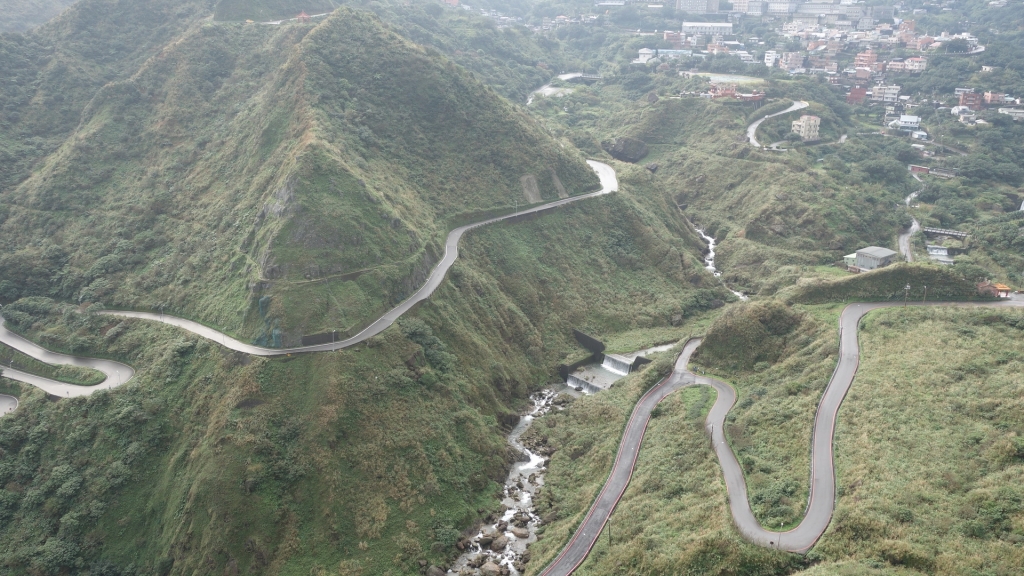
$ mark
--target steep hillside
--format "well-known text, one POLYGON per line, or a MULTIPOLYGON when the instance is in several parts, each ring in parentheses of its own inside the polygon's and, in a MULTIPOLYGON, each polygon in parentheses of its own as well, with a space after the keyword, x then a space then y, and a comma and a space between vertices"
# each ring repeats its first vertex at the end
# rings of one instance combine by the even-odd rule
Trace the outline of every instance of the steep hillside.
POLYGON ((107 0, 89 0, 77 3, 50 22, 26 34, 0 34, 0 103, 0 194, 24 180, 35 165, 61 145, 69 134, 78 126, 82 111, 101 87, 110 82, 129 78, 149 58, 210 12, 212 2, 204 0, 142 0, 130 2, 118 2, 107 0))
POLYGON ((43 24, 60 13, 64 9, 73 4, 75 0, 6 0, 0 15, 0 32, 23 31, 43 24))
POLYGON ((539 217, 480 229, 467 236, 460 259, 436 294, 398 324, 356 349, 275 359, 255 359, 222 351, 217 345, 160 325, 91 315, 71 306, 31 297, 4 307, 12 325, 51 347, 119 357, 139 368, 135 382, 112 393, 52 403, 33 391, 22 393, 23 408, 0 422, 0 570, 16 574, 90 570, 102 574, 419 574, 421 560, 442 566, 457 550, 453 546, 461 531, 500 504, 493 496, 510 460, 503 436, 527 393, 552 378, 554 365, 579 349, 570 332, 575 326, 602 337, 627 332, 642 340, 643 329, 656 327, 659 340, 639 342, 648 345, 683 336, 687 327, 670 326, 719 305, 726 294, 701 266, 693 237, 676 209, 665 209, 670 196, 641 169, 625 167, 620 173, 621 192, 576 204, 539 217))
POLYGON ((598 180, 576 152, 558 145, 529 119, 461 69, 390 32, 373 16, 345 9, 317 23, 275 27, 210 23, 196 26, 149 60, 132 77, 105 85, 90 101, 74 134, 20 186, 3 194, 4 267, 14 272, 0 289, 7 300, 30 294, 47 294, 64 300, 104 302, 108 306, 172 309, 273 346, 297 342, 301 335, 329 329, 354 332, 412 291, 443 251, 443 237, 453 224, 535 201, 595 188, 598 180))
POLYGON ((891 208, 908 192, 901 182, 844 181, 812 164, 800 153, 756 152, 743 139, 747 119, 743 109, 693 98, 665 99, 645 108, 639 120, 635 111, 618 133, 644 140, 653 151, 647 160, 659 163, 659 175, 677 187, 677 201, 686 206, 694 221, 720 242, 719 265, 727 282, 742 290, 772 292, 790 280, 771 281, 783 266, 829 264, 863 245, 890 245, 901 223, 900 214, 891 208))
MULTIPOLYGON (((647 153, 637 162, 657 165, 656 177, 676 193, 675 199, 692 221, 718 240, 716 265, 731 288, 753 294, 770 295, 803 276, 828 275, 817 266, 830 265, 856 249, 869 245, 894 246, 898 230, 911 222, 902 204, 902 198, 921 187, 904 168, 913 156, 909 145, 895 138, 858 137, 848 117, 848 108, 825 86, 806 81, 774 82, 763 87, 774 97, 767 107, 783 109, 794 99, 810 100, 808 111, 821 117, 824 141, 803 144, 786 142, 791 151, 764 151, 750 146, 744 134, 749 123, 763 115, 750 104, 678 95, 680 91, 707 90, 707 83, 700 79, 683 79, 676 75, 625 69, 591 86, 572 85, 573 93, 563 98, 544 98, 530 106, 555 131, 562 131, 581 148, 597 156, 616 139, 627 138, 644 143, 647 153), (848 138, 841 144, 838 136, 849 131, 848 138), (653 103, 647 99, 651 92, 659 97, 653 103)), ((790 115, 767 121, 772 131, 786 133, 790 115)))

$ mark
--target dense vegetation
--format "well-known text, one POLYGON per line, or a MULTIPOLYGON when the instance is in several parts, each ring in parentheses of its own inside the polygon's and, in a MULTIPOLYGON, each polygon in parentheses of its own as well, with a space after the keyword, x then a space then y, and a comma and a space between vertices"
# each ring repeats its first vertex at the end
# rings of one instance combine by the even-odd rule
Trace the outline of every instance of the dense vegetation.
POLYGON ((22 31, 43 24, 56 16, 76 0, 6 0, 0 15, 0 33, 14 31, 22 31))
MULTIPOLYGON (((683 14, 628 6, 611 10, 595 24, 536 33, 432 2, 356 2, 312 23, 247 24, 333 10, 337 2, 278 0, 82 0, 53 22, 25 34, 0 34, 0 298, 11 327, 56 350, 118 358, 140 369, 132 385, 86 398, 58 402, 0 377, 0 392, 21 396, 22 409, 0 421, 0 571, 16 574, 411 574, 451 560, 459 533, 498 505, 494 495, 511 459, 503 438, 528 393, 553 379, 554 365, 584 357, 570 331, 583 328, 620 353, 703 333, 706 342, 694 362, 734 383, 741 394, 727 432, 747 474, 755 514, 766 526, 793 525, 806 501, 809 429, 817 399, 835 363, 837 307, 828 302, 901 298, 908 282, 915 298, 972 299, 976 280, 1022 280, 1020 126, 987 112, 988 127, 966 127, 941 110, 922 114, 930 132, 944 135, 933 164, 960 169, 958 180, 912 180, 904 165, 923 160, 905 138, 879 135, 879 108, 846 105, 837 90, 814 79, 791 79, 726 56, 631 65, 636 49, 652 43, 631 30, 675 28, 683 14), (525 203, 523 176, 531 175, 543 200, 596 187, 582 154, 610 161, 602 143, 627 138, 647 148, 641 165, 616 163, 622 191, 536 217, 476 230, 463 239, 462 258, 436 295, 368 344, 337 353, 255 360, 170 328, 91 314, 104 306, 166 309, 262 344, 280 345, 328 328, 352 334, 417 287, 440 254, 448 229, 525 203), (970 252, 950 268, 902 266, 850 278, 832 263, 864 244, 891 245, 912 214, 924 223, 970 230, 970 252), (678 75, 689 68, 763 76, 769 99, 764 107, 696 98, 708 80, 678 75), (745 144, 746 124, 799 98, 822 120, 820 143, 795 142, 786 115, 761 124, 759 140, 785 143, 789 153, 762 151, 745 144), (734 299, 701 266, 702 243, 690 222, 717 238, 722 281, 761 300, 708 314, 734 299), (533 89, 569 69, 602 73, 594 85, 551 82, 569 94, 519 106, 533 89), (922 205, 908 212, 901 201, 915 190, 922 205)), ((804 558, 751 546, 731 528, 724 486, 700 425, 714 398, 708 389, 685 390, 656 410, 632 486, 582 573, 867 574, 893 573, 1008 574, 1021 564, 1020 449, 1018 312, 888 310, 865 321, 863 364, 838 432, 839 509, 821 545, 804 558)), ((605 478, 624 421, 639 395, 669 372, 671 353, 619 384, 540 421, 531 432, 555 449, 539 510, 547 523, 528 570, 534 574, 563 546, 605 478)), ((925 75, 898 78, 908 92, 945 94, 966 82, 981 89, 1021 93, 1018 32, 983 37, 992 48, 982 58, 936 57, 925 75)), ((474 3, 531 21, 594 9, 575 0, 538 3, 482 0, 474 3)), ((85 382, 97 375, 63 372, 0 349, 0 358, 40 374, 85 382)), ((984 8, 971 7, 970 18, 997 27, 984 8)), ((943 13, 921 22, 958 27, 943 13)), ((774 43, 763 24, 741 25, 774 43)))
POLYGON ((73 135, 33 176, 1 197, 5 252, 0 263, 9 272, 0 284, 0 299, 9 300, 36 293, 78 302, 100 301, 115 307, 166 308, 270 345, 294 344, 303 335, 330 329, 354 333, 416 288, 443 252, 443 241, 453 221, 511 207, 516 199, 526 200, 520 178, 532 174, 543 200, 593 189, 598 181, 577 152, 561 147, 520 112, 458 67, 386 30, 374 16, 342 9, 320 24, 275 27, 198 24, 127 79, 109 83, 93 97, 73 135))
POLYGON ((686 230, 677 213, 662 209, 668 194, 626 170, 621 193, 531 220, 484 229, 468 237, 461 260, 442 289, 411 317, 356 350, 264 361, 221 351, 215 344, 160 326, 96 316, 32 297, 6 307, 13 327, 54 348, 119 357, 140 368, 133 385, 72 402, 48 403, 40 394, 30 395, 17 415, 0 420, 10 519, 1 530, 10 570, 58 571, 62 566, 115 566, 125 574, 173 567, 172 573, 186 573, 203 566, 259 574, 344 566, 368 574, 409 573, 421 558, 440 564, 453 552, 453 537, 482 510, 496 504, 490 497, 508 462, 501 430, 515 419, 511 411, 531 388, 550 379, 552 365, 577 350, 570 329, 577 326, 599 335, 669 325, 674 315, 689 317, 715 305, 723 296, 674 230, 686 230), (76 479, 76 489, 58 493, 57 478, 76 479), (555 232, 575 227, 591 232, 563 237, 555 232), (120 477, 108 479, 112 461, 120 477), (24 500, 37 492, 43 500, 24 500))
MULTIPOLYGON (((732 527, 720 470, 703 431, 703 420, 715 397, 710 389, 687 389, 666 400, 652 419, 632 482, 611 520, 610 541, 605 534, 581 569, 582 574, 658 573, 813 574, 1012 574, 1019 568, 1022 512, 1018 478, 1024 470, 1024 455, 1017 439, 1023 433, 1017 373, 1024 352, 1018 332, 1024 320, 1019 311, 900 308, 874 312, 863 322, 861 364, 854 387, 845 402, 837 431, 836 457, 839 491, 836 516, 817 546, 804 558, 759 548, 744 542, 732 527)), ((790 526, 801 517, 806 500, 809 432, 817 399, 836 362, 838 306, 803 308, 804 330, 773 365, 737 370, 701 362, 700 367, 726 375, 740 394, 729 420, 728 437, 746 471, 754 511, 766 526, 790 526)), ((599 440, 617 435, 643 386, 640 376, 608 393, 577 401, 569 412, 543 417, 534 428, 555 450, 544 493, 552 521, 533 553, 545 559, 557 552, 596 494, 613 459, 616 442, 599 440)))

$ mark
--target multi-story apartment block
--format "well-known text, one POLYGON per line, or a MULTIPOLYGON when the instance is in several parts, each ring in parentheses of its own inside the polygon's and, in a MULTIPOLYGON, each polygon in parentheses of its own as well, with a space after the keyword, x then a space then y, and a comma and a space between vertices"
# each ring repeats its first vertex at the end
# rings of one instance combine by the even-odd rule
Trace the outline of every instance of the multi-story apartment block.
POLYGON ((925 71, 927 64, 927 59, 922 57, 912 57, 906 59, 904 62, 904 68, 906 72, 917 73, 925 71))
POLYGON ((959 105, 964 106, 976 111, 983 109, 983 94, 971 91, 973 92, 964 92, 959 95, 959 105))
POLYGON ((871 100, 889 103, 893 103, 898 102, 899 94, 901 87, 896 85, 885 86, 883 85, 879 85, 872 88, 871 100))
POLYGON ((804 54, 800 52, 784 52, 779 61, 779 67, 785 70, 792 70, 804 67, 804 54))
POLYGON ((676 9, 683 12, 694 14, 711 14, 718 13, 719 9, 719 0, 677 0, 676 5, 676 9))
POLYGON ((812 115, 802 115, 800 119, 792 122, 792 132, 798 134, 803 141, 811 141, 819 139, 820 118, 812 115))
POLYGON ((878 55, 873 50, 869 49, 864 52, 859 53, 855 56, 854 65, 855 68, 872 68, 878 60, 878 55))
POLYGON ((774 50, 770 50, 765 52, 764 58, 764 62, 765 66, 770 67, 774 67, 779 59, 780 57, 779 53, 774 50))

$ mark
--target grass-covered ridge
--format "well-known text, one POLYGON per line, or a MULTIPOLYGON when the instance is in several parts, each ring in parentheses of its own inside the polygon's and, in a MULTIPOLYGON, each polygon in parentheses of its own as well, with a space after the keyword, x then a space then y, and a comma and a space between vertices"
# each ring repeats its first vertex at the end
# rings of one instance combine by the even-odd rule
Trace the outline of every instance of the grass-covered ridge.
MULTIPOLYGON (((1024 468, 1021 436, 1019 364, 1024 352, 1018 332, 1024 324, 1020 310, 941 308, 894 308, 870 313, 861 324, 861 365, 837 424, 835 452, 839 493, 836 512, 829 529, 806 557, 778 553, 745 543, 732 526, 719 466, 707 443, 703 422, 714 393, 705 389, 690 389, 667 399, 651 421, 632 483, 612 518, 611 544, 604 534, 579 572, 583 574, 670 573, 805 574, 1012 574, 1020 564, 1022 503, 1018 480, 1024 468)), ((727 376, 740 395, 729 419, 728 437, 745 470, 754 512, 766 527, 791 526, 802 516, 806 493, 810 425, 820 392, 834 367, 838 337, 834 329, 841 306, 801 307, 806 327, 821 326, 785 348, 780 360, 769 367, 735 370, 702 361, 701 367, 727 376)), ((609 469, 620 430, 635 397, 624 387, 574 405, 567 413, 543 417, 535 427, 556 450, 547 479, 547 503, 556 513, 535 553, 547 559, 559 550, 609 469)))
POLYGON ((521 178, 532 177, 542 200, 596 188, 598 180, 577 152, 559 145, 533 122, 457 66, 399 37, 370 14, 343 9, 317 24, 275 27, 216 24, 198 25, 146 63, 129 79, 105 85, 89 103, 73 136, 23 184, 2 196, 2 226, 9 245, 2 264, 12 272, 0 289, 7 300, 39 292, 72 301, 101 301, 110 306, 145 308, 160 306, 273 346, 296 342, 299 336, 328 329, 354 332, 415 289, 440 255, 451 222, 465 216, 527 202, 521 178))
POLYGON ((503 435, 528 392, 551 380, 556 363, 580 350, 572 336, 572 327, 647 345, 685 336, 673 318, 693 319, 728 296, 701 266, 698 245, 667 192, 641 168, 620 169, 621 192, 561 208, 546 215, 480 229, 466 237, 461 257, 437 292, 398 324, 356 349, 270 360, 224 352, 215 344, 158 324, 91 315, 87 309, 30 298, 8 307, 17 329, 62 349, 73 347, 81 354, 113 356, 138 368, 137 378, 121 389, 70 402, 46 402, 39 393, 25 393, 19 414, 0 420, 0 477, 7 521, 0 523, 1 556, 12 573, 51 572, 78 565, 182 574, 208 570, 260 574, 347 570, 368 575, 418 573, 420 559, 440 565, 456 552, 453 539, 483 511, 498 506, 493 496, 510 460, 503 435))

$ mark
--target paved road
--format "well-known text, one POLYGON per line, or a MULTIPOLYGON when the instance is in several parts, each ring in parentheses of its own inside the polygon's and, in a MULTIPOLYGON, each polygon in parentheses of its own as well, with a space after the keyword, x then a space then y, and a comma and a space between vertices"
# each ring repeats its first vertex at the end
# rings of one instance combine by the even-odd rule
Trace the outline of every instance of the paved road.
MULTIPOLYGON (((651 411, 666 396, 683 387, 695 385, 706 385, 715 389, 718 395, 705 423, 721 466, 728 493, 731 515, 738 530, 745 539, 758 545, 804 554, 816 543, 831 521, 836 496, 833 451, 834 430, 838 411, 852 384, 859 365, 859 345, 857 333, 860 320, 868 312, 881 308, 903 306, 901 302, 851 304, 843 310, 840 320, 840 359, 820 401, 813 425, 809 499, 804 518, 797 527, 782 533, 764 529, 756 519, 750 507, 743 471, 724 434, 724 421, 736 400, 735 390, 727 384, 708 377, 696 375, 686 369, 689 358, 700 342, 699 338, 689 341, 676 363, 673 373, 645 395, 638 403, 628 423, 610 476, 575 535, 542 576, 568 576, 583 562, 629 483, 651 411)), ((1001 307, 1024 307, 1024 299, 990 303, 910 303, 914 306, 1001 307)))
POLYGON ((760 147, 760 145, 756 139, 756 130, 763 121, 767 119, 785 114, 790 112, 808 107, 808 102, 804 101, 798 101, 783 111, 768 115, 762 118, 757 120, 747 127, 747 133, 748 140, 751 145, 760 147))
POLYGON ((7 395, 0 394, 0 417, 12 412, 17 409, 19 403, 17 398, 7 395))
POLYGON ((400 317, 420 302, 426 299, 440 286, 446 274, 458 257, 458 243, 466 232, 475 228, 520 216, 549 210, 556 207, 616 191, 619 185, 614 169, 606 164, 594 161, 587 161, 599 176, 602 188, 596 192, 567 198, 520 211, 516 214, 501 216, 457 228, 448 235, 444 256, 431 272, 425 283, 413 295, 385 314, 358 334, 348 339, 333 343, 289 348, 265 348, 244 343, 196 322, 172 316, 146 312, 122 311, 104 311, 99 313, 117 316, 153 320, 176 326, 219 343, 230 349, 258 356, 273 356, 296 353, 332 351, 349 347, 364 341, 387 329, 400 317))
POLYGON ((690 356, 700 343, 697 338, 687 343, 676 363, 674 371, 664 380, 645 394, 637 404, 625 428, 624 435, 609 478, 574 536, 553 563, 543 572, 541 576, 559 576, 571 574, 584 560, 600 535, 607 521, 629 483, 643 437, 649 421, 651 412, 659 402, 674 391, 693 383, 694 375, 684 370, 690 356))
MULTIPOLYGON (((105 311, 100 313, 115 316, 153 320, 176 326, 219 343, 230 349, 260 356, 273 356, 293 353, 331 351, 348 347, 366 340, 388 328, 402 315, 434 292, 458 257, 458 244, 463 235, 474 228, 524 215, 545 211, 567 204, 617 191, 618 183, 615 169, 601 162, 587 161, 600 179, 601 189, 595 192, 571 197, 522 210, 514 214, 497 217, 456 228, 447 237, 445 255, 433 270, 423 286, 409 298, 384 315, 354 337, 336 343, 283 349, 264 348, 241 342, 196 322, 163 314, 126 311, 105 311)), ((105 381, 95 386, 75 386, 12 369, 5 370, 6 377, 36 386, 54 395, 68 397, 88 395, 97 390, 113 388, 128 381, 134 374, 134 369, 124 364, 107 360, 70 356, 49 351, 6 329, 0 316, 0 341, 38 360, 51 364, 66 364, 93 368, 107 374, 105 381)))
POLYGON ((9 368, 2 369, 4 377, 38 387, 50 394, 63 397, 73 397, 89 395, 98 390, 115 388, 131 379, 134 375, 134 369, 128 365, 110 360, 80 357, 62 354, 50 351, 28 340, 6 328, 4 319, 0 316, 0 342, 40 361, 56 365, 69 365, 92 368, 103 372, 106 376, 104 382, 91 386, 83 386, 68 384, 9 368))

